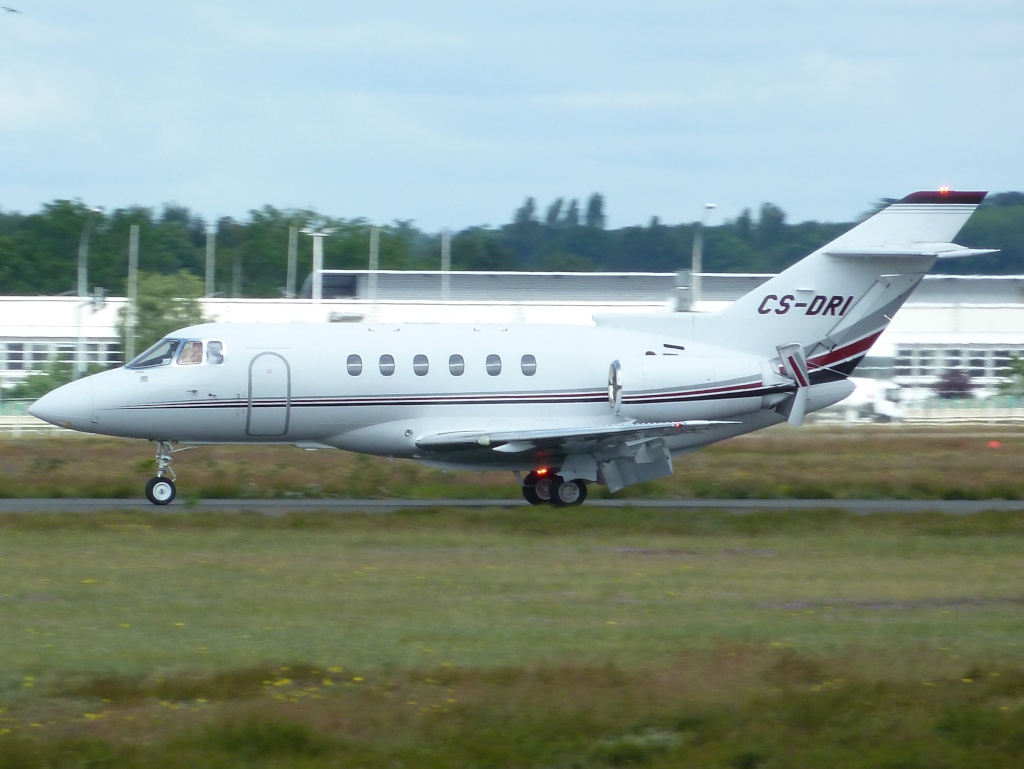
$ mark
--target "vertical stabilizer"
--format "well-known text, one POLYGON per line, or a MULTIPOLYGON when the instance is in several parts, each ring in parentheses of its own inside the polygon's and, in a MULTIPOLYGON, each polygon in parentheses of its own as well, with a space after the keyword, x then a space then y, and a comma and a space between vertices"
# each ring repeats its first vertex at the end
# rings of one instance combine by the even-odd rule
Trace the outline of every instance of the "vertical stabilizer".
POLYGON ((780 345, 798 344, 803 350, 814 379, 847 377, 937 259, 983 252, 963 248, 951 242, 983 199, 985 192, 916 192, 887 207, 721 311, 693 316, 693 334, 698 340, 745 352, 772 357, 780 354, 780 345))

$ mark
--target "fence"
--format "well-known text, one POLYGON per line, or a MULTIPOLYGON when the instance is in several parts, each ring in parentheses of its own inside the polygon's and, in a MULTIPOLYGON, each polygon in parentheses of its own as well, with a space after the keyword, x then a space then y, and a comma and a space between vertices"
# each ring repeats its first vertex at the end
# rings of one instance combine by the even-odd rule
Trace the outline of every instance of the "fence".
POLYGON ((27 435, 62 434, 70 434, 70 431, 62 429, 38 419, 27 412, 33 401, 29 400, 7 400, 0 402, 0 436, 21 437, 27 435))
MULTIPOLYGON (((1001 396, 980 400, 976 399, 948 400, 933 399, 922 403, 903 407, 901 417, 898 421, 905 424, 1024 424, 1024 398, 1015 396, 1001 396)), ((71 431, 48 424, 27 413, 32 400, 20 401, 0 401, 0 437, 6 436, 13 437, 49 435, 72 435, 71 431)), ((815 414, 813 422, 826 424, 844 422, 845 418, 840 406, 815 414)))
POLYGON ((984 399, 935 399, 903 408, 902 421, 906 423, 923 424, 1024 424, 1024 398, 1017 396, 997 396, 984 399))

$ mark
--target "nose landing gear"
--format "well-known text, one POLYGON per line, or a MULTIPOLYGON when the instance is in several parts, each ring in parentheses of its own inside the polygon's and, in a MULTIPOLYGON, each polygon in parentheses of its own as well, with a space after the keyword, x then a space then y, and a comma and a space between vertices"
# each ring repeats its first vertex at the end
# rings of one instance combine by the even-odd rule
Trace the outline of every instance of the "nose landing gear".
POLYGON ((157 475, 148 482, 145 489, 146 496, 153 505, 167 505, 174 500, 176 493, 175 483, 176 475, 171 467, 173 460, 173 453, 190 448, 174 449, 169 441, 159 440, 154 442, 156 446, 157 475), (165 478, 165 474, 171 476, 165 478))

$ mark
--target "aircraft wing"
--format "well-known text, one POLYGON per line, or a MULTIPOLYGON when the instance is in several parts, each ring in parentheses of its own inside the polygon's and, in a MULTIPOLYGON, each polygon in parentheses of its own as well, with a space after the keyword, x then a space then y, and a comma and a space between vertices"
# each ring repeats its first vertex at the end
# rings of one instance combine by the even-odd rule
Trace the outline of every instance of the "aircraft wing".
POLYGON ((626 443, 641 442, 667 436, 707 430, 715 426, 735 424, 727 421, 691 420, 689 421, 644 423, 640 422, 627 422, 601 426, 589 426, 568 428, 529 429, 497 432, 469 431, 438 433, 421 437, 415 441, 418 447, 431 452, 439 452, 486 448, 505 453, 517 453, 540 449, 566 450, 575 453, 626 443))

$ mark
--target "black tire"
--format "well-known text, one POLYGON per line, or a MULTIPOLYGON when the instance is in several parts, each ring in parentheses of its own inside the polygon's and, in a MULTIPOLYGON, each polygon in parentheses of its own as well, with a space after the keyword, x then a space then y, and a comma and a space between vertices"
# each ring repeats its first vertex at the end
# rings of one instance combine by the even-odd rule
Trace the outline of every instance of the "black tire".
POLYGON ((145 491, 147 497, 152 504, 157 505, 167 505, 171 503, 175 497, 176 493, 176 488, 174 482, 168 478, 160 477, 154 477, 147 483, 145 491))
POLYGON ((587 487, 584 481, 577 479, 559 482, 552 490, 552 504, 558 507, 576 506, 581 505, 586 498, 587 494, 587 487))
MULTIPOLYGON (((537 493, 536 488, 538 482, 543 476, 538 475, 537 471, 531 471, 524 477, 521 488, 524 499, 532 505, 541 505, 549 503, 549 498, 543 498, 537 493)), ((543 488, 547 488, 546 484, 543 488)))
POLYGON ((561 480, 558 476, 551 475, 539 476, 533 487, 533 491, 538 499, 540 504, 552 504, 554 490, 561 480))

